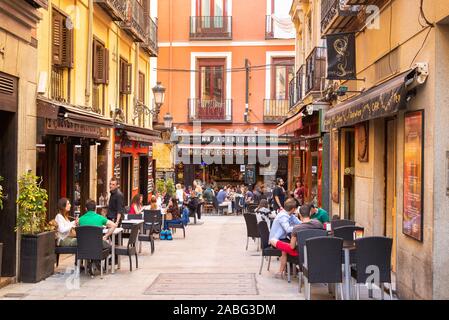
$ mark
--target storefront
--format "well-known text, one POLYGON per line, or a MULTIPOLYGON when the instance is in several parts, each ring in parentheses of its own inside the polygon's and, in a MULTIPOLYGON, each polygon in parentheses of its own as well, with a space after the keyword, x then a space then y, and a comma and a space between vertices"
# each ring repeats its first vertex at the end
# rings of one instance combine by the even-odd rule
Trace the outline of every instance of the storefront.
POLYGON ((53 219, 57 213, 57 202, 60 197, 67 197, 71 202, 73 211, 84 212, 86 200, 90 198, 97 200, 106 193, 106 189, 108 158, 107 154, 110 132, 113 123, 111 119, 105 118, 98 114, 43 98, 38 98, 37 103, 38 116, 37 125, 37 138, 36 173, 43 178, 43 185, 49 194, 48 207, 48 218, 53 219))
POLYGON ((254 186, 257 182, 272 185, 276 177, 287 179, 288 154, 287 139, 279 139, 274 135, 240 135, 206 136, 197 137, 181 134, 182 140, 176 147, 175 161, 176 163, 175 170, 176 182, 190 187, 196 179, 208 184, 215 184, 219 186, 244 184, 254 186))
POLYGON ((278 127, 279 135, 294 135, 289 139, 288 176, 288 186, 289 190, 294 190, 297 181, 303 181, 305 189, 305 202, 314 202, 321 207, 328 208, 327 192, 328 188, 328 155, 327 151, 328 141, 328 135, 322 131, 322 123, 324 111, 329 105, 324 104, 312 104, 304 107, 278 127))
POLYGON ((152 130, 119 123, 115 123, 114 153, 113 174, 119 181, 120 186, 125 198, 125 205, 129 206, 133 197, 138 194, 143 194, 144 204, 148 203, 153 191, 155 184, 155 160, 153 160, 153 143, 160 140, 160 132, 152 130))

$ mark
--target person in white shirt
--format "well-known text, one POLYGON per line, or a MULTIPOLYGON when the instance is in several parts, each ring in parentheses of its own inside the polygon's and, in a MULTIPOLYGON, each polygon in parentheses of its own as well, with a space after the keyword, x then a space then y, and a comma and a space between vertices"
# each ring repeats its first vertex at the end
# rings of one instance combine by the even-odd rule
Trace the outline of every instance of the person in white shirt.
POLYGON ((176 184, 176 197, 178 201, 179 206, 183 206, 182 205, 184 202, 184 191, 181 185, 182 184, 176 184))
POLYGON ((70 201, 66 198, 61 198, 58 202, 58 207, 59 213, 56 215, 55 220, 57 224, 57 234, 56 232, 57 240, 57 246, 77 246, 77 241, 76 236, 74 232, 74 229, 78 223, 78 218, 74 221, 69 221, 69 214, 71 207, 70 201))

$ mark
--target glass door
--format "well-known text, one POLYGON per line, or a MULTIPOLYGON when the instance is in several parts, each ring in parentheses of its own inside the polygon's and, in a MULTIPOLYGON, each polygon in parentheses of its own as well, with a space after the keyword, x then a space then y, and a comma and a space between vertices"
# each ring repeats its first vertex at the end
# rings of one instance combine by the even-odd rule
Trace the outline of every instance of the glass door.
POLYGON ((277 100, 289 100, 289 84, 295 75, 294 72, 294 58, 274 58, 272 62, 272 77, 273 81, 272 88, 272 99, 277 100))
POLYGON ((201 17, 201 25, 203 29, 208 29, 212 32, 221 32, 226 29, 226 0, 199 0, 198 6, 197 8, 198 12, 198 16, 201 17))

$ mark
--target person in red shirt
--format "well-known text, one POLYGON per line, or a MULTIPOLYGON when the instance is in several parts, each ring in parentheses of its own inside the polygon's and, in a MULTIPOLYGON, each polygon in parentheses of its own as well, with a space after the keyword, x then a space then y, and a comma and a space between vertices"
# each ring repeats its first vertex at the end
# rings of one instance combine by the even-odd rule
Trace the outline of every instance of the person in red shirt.
POLYGON ((143 195, 139 194, 135 196, 134 196, 131 203, 131 206, 129 214, 141 214, 143 210, 143 195))

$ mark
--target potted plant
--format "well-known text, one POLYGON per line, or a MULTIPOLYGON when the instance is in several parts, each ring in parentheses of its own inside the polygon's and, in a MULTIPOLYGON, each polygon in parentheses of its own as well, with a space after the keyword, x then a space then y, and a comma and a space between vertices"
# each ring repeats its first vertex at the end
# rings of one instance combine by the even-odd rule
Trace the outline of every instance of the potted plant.
POLYGON ((175 194, 176 190, 174 182, 172 179, 167 179, 165 187, 166 189, 167 195, 168 193, 171 197, 175 194))
POLYGON ((55 232, 50 230, 46 220, 46 205, 48 198, 47 191, 41 187, 42 179, 36 176, 33 173, 29 172, 19 178, 19 189, 17 202, 18 206, 17 230, 21 235, 20 266, 20 278, 21 282, 34 283, 41 281, 54 273, 54 266, 56 261, 55 250, 55 232))

